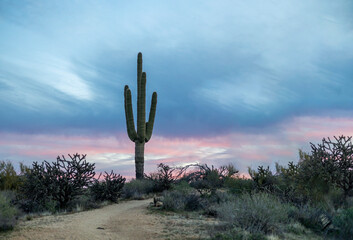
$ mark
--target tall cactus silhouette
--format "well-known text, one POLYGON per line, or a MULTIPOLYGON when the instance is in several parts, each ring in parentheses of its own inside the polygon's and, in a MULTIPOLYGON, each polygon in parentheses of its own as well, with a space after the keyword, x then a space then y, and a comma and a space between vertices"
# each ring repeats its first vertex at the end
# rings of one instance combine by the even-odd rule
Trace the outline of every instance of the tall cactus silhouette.
POLYGON ((145 143, 149 141, 152 135, 153 128, 156 110, 157 100, 157 93, 153 91, 150 111, 149 118, 148 122, 146 122, 146 110, 145 112, 146 104, 146 73, 142 71, 142 52, 138 53, 137 68, 137 131, 135 130, 135 126, 133 114, 131 96, 131 92, 127 84, 124 89, 125 111, 127 131, 129 137, 132 142, 135 142, 135 163, 136 179, 142 179, 144 176, 144 149, 145 143))

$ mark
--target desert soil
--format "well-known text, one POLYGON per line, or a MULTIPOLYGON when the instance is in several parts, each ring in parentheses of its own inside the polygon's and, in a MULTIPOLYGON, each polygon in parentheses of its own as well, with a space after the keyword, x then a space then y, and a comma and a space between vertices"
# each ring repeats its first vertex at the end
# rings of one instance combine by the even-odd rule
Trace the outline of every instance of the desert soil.
POLYGON ((192 218, 178 214, 163 214, 153 213, 148 209, 151 199, 145 200, 136 200, 123 202, 111 205, 98 209, 71 214, 45 216, 35 218, 29 221, 22 220, 11 233, 0 234, 0 239, 23 240, 65 239, 79 240, 96 239, 117 239, 122 240, 163 239, 202 239, 207 238, 207 228, 211 223, 208 219, 192 218))

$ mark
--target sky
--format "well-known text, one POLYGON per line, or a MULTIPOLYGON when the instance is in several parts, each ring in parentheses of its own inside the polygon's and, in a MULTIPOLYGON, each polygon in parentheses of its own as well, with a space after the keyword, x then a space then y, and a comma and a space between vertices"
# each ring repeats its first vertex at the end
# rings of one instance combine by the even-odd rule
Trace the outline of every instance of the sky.
POLYGON ((132 92, 134 114, 136 119, 136 67, 138 51, 143 53, 143 70, 147 73, 146 114, 148 116, 152 92, 158 92, 157 110, 152 139, 145 145, 145 172, 153 172, 161 162, 176 166, 197 163, 219 166, 232 163, 244 174, 248 167, 255 168, 260 165, 273 167, 276 162, 285 165, 290 161, 298 162, 298 148, 310 152, 310 143, 319 143, 322 138, 342 135, 353 136, 353 0, 274 0, 270 1, 254 0, 245 1, 239 0, 122 1, 62 0, 0 0, 0 159, 30 165, 34 161, 54 161, 57 156, 76 153, 87 154, 87 159, 96 164, 96 171, 115 171, 127 177, 134 177, 134 143, 129 140, 126 132, 124 106, 124 86, 128 84, 132 92))

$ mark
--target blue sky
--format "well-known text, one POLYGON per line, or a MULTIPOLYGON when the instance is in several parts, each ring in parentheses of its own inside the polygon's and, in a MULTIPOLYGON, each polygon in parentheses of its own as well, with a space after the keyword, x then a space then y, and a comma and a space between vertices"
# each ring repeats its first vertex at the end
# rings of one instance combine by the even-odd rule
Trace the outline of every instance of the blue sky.
POLYGON ((167 161, 173 164, 194 161, 205 162, 216 165, 232 161, 243 170, 247 165, 270 164, 275 161, 286 162, 297 159, 297 149, 331 135, 353 134, 353 128, 348 124, 353 117, 353 1, 259 1, 136 1, 16 1, 0 0, 0 134, 4 135, 0 148, 0 158, 18 161, 28 161, 55 158, 55 154, 65 154, 83 144, 71 139, 88 139, 93 147, 96 141, 111 141, 111 148, 92 151, 91 155, 101 168, 120 167, 128 172, 132 165, 133 151, 133 143, 129 143, 126 134, 123 104, 123 88, 127 83, 132 90, 133 99, 136 99, 136 59, 138 51, 143 53, 144 69, 147 73, 147 109, 153 90, 158 92, 158 102, 154 133, 151 142, 156 148, 153 156, 146 151, 146 160, 167 161), (188 155, 180 155, 183 141, 206 147, 202 155, 197 148, 188 155), (171 149, 180 149, 179 153, 158 156, 157 143, 170 142, 171 149), (242 153, 238 152, 243 139, 248 139, 252 148, 244 148, 242 153), (276 157, 275 151, 279 147, 293 153, 276 157), (53 139, 51 145, 45 148, 39 139, 53 139), (114 148, 115 143, 132 147, 131 149, 114 148), (250 158, 254 148, 258 148, 258 157, 250 158), (222 150, 213 149, 219 142, 224 142, 222 150), (292 137, 302 129, 303 138, 292 137), (37 149, 29 155, 23 149, 37 149), (50 153, 43 154, 48 147, 54 150, 50 153), (70 148, 62 142, 71 141, 70 148), (126 165, 120 164, 123 158, 127 160, 126 165), (267 141, 274 143, 263 145, 267 141), (132 149, 132 155, 126 154, 132 149))

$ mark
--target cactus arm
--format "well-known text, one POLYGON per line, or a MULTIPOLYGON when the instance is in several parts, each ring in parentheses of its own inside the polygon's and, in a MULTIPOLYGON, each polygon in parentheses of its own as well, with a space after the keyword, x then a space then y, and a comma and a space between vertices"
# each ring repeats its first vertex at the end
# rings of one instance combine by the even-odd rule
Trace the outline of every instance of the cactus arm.
POLYGON ((152 135, 154 122, 156 110, 157 100, 157 94, 155 91, 152 96, 150 111, 149 115, 149 119, 147 123, 146 124, 146 135, 145 140, 147 143, 150 139, 152 135))
POLYGON ((137 78, 138 94, 140 91, 140 85, 142 74, 142 53, 140 52, 138 53, 137 68, 137 78))
POLYGON ((140 88, 140 92, 138 98, 138 106, 137 117, 138 115, 137 124, 137 134, 139 138, 140 142, 144 142, 146 133, 145 131, 146 115, 146 109, 145 111, 146 106, 145 101, 146 101, 145 97, 146 93, 146 74, 147 73, 143 72, 141 78, 140 84, 141 84, 140 88))
POLYGON ((128 135, 130 139, 130 140, 134 142, 137 138, 137 134, 136 134, 134 121, 132 107, 131 96, 131 92, 128 86, 126 85, 124 89, 125 110, 125 112, 126 122, 128 135))

